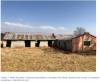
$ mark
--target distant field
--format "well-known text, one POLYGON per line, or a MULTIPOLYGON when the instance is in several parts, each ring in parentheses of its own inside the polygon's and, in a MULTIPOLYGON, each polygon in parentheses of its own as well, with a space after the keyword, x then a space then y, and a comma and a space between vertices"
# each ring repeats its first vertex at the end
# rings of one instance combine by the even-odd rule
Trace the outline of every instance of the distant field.
POLYGON ((60 50, 56 50, 52 48, 48 48, 44 47, 45 48, 2 48, 1 51, 1 71, 5 71, 10 72, 8 71, 21 72, 35 72, 33 71, 38 72, 36 71, 40 72, 44 72, 42 71, 48 72, 46 71, 53 72, 57 72, 55 71, 60 72, 95 72, 96 70, 96 56, 91 54, 92 55, 82 55, 74 53, 66 53, 60 50))

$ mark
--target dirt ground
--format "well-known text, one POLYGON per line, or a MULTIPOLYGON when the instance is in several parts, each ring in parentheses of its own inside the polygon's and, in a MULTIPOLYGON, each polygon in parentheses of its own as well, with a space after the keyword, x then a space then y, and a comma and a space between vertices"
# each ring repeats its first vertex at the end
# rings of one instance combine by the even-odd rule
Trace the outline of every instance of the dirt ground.
POLYGON ((8 72, 48 72, 46 71, 51 72, 95 72, 96 70, 96 56, 91 54, 92 55, 82 55, 74 53, 70 53, 64 52, 63 51, 51 48, 41 47, 43 48, 2 48, 1 51, 1 71, 8 72))

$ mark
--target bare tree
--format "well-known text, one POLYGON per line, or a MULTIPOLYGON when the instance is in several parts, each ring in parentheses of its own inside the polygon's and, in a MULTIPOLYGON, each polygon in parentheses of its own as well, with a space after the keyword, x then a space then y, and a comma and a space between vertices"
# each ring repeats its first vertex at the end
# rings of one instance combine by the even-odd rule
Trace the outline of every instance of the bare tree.
POLYGON ((85 29, 81 27, 77 27, 75 31, 74 32, 74 36, 78 36, 85 33, 83 32, 87 32, 86 31, 85 29))

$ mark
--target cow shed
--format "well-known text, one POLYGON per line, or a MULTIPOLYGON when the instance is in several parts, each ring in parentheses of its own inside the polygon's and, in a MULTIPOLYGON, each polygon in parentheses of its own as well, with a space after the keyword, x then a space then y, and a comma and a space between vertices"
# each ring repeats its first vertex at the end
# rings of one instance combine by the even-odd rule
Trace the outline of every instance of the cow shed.
POLYGON ((51 35, 40 34, 26 33, 27 34, 23 33, 15 33, 9 32, 4 34, 6 35, 4 36, 2 41, 6 42, 6 47, 40 47, 47 46, 51 47, 52 46, 52 42, 56 39, 51 35))

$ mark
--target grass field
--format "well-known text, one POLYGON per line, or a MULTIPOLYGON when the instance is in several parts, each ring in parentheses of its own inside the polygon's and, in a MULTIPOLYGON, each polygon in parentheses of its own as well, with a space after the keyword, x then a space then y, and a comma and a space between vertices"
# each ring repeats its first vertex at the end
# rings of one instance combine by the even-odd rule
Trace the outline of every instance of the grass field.
POLYGON ((1 71, 5 71, 9 72, 13 71, 14 72, 48 72, 46 71, 51 72, 95 72, 96 70, 96 56, 91 54, 92 55, 82 55, 74 53, 66 53, 60 50, 57 50, 52 48, 48 48, 44 47, 45 48, 2 48, 1 51, 1 71))

